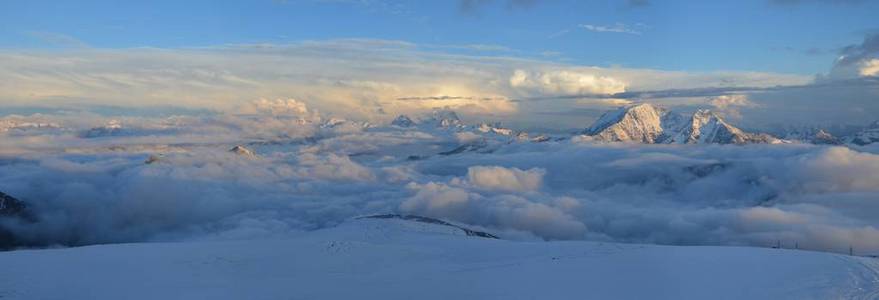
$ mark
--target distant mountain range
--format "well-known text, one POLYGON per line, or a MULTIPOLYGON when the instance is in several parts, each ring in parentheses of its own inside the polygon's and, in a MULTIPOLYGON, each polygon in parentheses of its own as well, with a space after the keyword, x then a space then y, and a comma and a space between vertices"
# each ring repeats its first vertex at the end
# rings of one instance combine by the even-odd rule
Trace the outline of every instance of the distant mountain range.
MULTIPOLYGON (((763 144, 806 143, 824 145, 840 145, 847 144, 861 146, 879 142, 879 120, 856 133, 845 137, 836 137, 827 130, 818 127, 794 128, 777 131, 775 135, 745 131, 727 122, 717 113, 703 108, 692 113, 680 113, 655 104, 642 103, 623 107, 607 112, 581 133, 599 141, 612 142, 630 142, 650 144, 763 144)), ((545 141, 549 139, 544 136, 537 138, 527 138, 528 134, 501 127, 498 123, 481 123, 475 126, 465 125, 454 111, 446 110, 436 110, 417 121, 405 115, 400 115, 391 122, 392 126, 403 128, 416 128, 424 130, 447 129, 458 131, 471 131, 479 133, 491 133, 503 136, 516 136, 520 140, 545 141)))
POLYGON ((633 142, 653 144, 752 144, 807 143, 823 145, 851 145, 862 146, 879 142, 879 121, 872 123, 856 133, 842 137, 836 137, 823 128, 814 127, 789 129, 780 131, 778 137, 765 133, 750 133, 736 127, 725 121, 716 113, 709 110, 701 109, 691 114, 678 113, 657 105, 643 103, 624 107, 605 113, 591 126, 582 133, 601 141, 622 142, 633 142))
POLYGON ((446 129, 457 131, 470 131, 484 133, 490 133, 505 136, 513 136, 515 132, 511 129, 502 127, 500 123, 480 123, 474 126, 465 125, 454 111, 445 109, 435 109, 430 113, 416 121, 405 115, 400 115, 391 122, 391 125, 400 128, 417 128, 423 130, 446 129))

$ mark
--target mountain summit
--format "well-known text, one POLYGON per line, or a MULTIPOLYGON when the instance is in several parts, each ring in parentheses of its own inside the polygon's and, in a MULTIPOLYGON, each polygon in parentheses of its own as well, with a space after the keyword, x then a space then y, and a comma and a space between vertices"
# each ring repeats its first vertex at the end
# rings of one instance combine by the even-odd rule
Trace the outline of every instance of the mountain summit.
POLYGON ((782 135, 784 140, 821 145, 839 145, 843 144, 843 141, 824 129, 819 127, 808 127, 806 128, 797 128, 787 131, 782 135))
POLYGON ((712 111, 703 109, 698 110, 691 115, 680 114, 659 106, 645 103, 620 108, 605 114, 584 132, 599 140, 619 142, 634 142, 652 144, 739 144, 762 143, 776 143, 780 140, 766 134, 748 133, 726 122, 722 118, 712 111))
POLYGON ((463 124, 459 117, 454 111, 446 109, 434 109, 429 116, 419 123, 434 127, 443 128, 453 128, 462 126, 463 124))
POLYGON ((412 119, 405 115, 400 115, 394 119, 391 123, 392 126, 396 126, 406 128, 413 127, 417 125, 412 119))
POLYGON ((676 117, 664 108, 645 103, 626 107, 605 113, 589 128, 584 132, 601 140, 610 141, 627 141, 645 143, 659 143, 663 138, 663 133, 669 128, 663 128, 663 125, 674 125, 675 121, 663 119, 676 117))

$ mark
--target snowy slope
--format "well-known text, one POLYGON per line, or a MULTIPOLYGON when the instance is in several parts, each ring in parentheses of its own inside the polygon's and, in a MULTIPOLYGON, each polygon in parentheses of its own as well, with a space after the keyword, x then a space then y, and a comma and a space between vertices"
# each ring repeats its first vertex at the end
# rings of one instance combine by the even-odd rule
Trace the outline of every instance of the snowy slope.
POLYGON ((803 143, 809 143, 819 145, 840 145, 844 143, 841 140, 822 128, 814 127, 809 127, 807 128, 797 128, 784 132, 783 136, 785 140, 803 143))
POLYGON ((450 226, 392 219, 358 219, 337 227, 307 233, 295 238, 274 240, 100 245, 78 248, 0 252, 0 266, 13 272, 0 272, 0 298, 7 299, 503 299, 876 299, 879 295, 879 260, 813 252, 759 248, 717 247, 680 247, 584 242, 518 242, 469 236, 450 226))
POLYGON ((645 103, 623 108, 603 114, 587 131, 587 134, 595 136, 600 139, 608 141, 629 141, 645 143, 654 143, 658 141, 666 129, 662 127, 669 124, 662 120, 669 116, 669 111, 663 108, 645 103))
POLYGON ((677 144, 735 144, 758 143, 774 143, 775 139, 767 135, 755 134, 747 133, 727 123, 716 114, 708 110, 701 109, 696 111, 679 131, 663 142, 677 144))

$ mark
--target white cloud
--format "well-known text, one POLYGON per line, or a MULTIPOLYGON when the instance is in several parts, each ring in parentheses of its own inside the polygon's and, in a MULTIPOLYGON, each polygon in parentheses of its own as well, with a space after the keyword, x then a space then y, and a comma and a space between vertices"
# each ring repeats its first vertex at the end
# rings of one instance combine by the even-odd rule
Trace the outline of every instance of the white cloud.
POLYGON ((621 80, 611 77, 580 71, 557 70, 540 72, 530 72, 523 70, 515 70, 509 79, 509 83, 513 88, 523 90, 534 95, 569 95, 592 94, 610 94, 622 92, 626 90, 626 83, 621 80))
POLYGON ((635 29, 625 24, 621 23, 617 23, 613 25, 604 25, 582 24, 578 25, 579 27, 590 31, 599 32, 621 33, 637 35, 641 35, 641 31, 635 29))
POLYGON ((20 116, 13 120, 57 123, 62 129, 10 130, 0 137, 0 190, 29 202, 41 220, 33 224, 3 224, 36 242, 85 244, 94 243, 221 238, 253 238, 289 234, 331 226, 354 216, 377 213, 404 213, 424 215, 478 226, 508 238, 581 239, 628 242, 699 245, 770 245, 780 238, 786 243, 798 242, 804 249, 831 250, 850 244, 865 251, 879 250, 877 231, 879 155, 844 148, 795 145, 691 146, 623 145, 596 143, 584 138, 538 143, 487 140, 494 150, 436 156, 469 141, 456 134, 380 128, 357 131, 321 132, 318 123, 300 123, 268 113, 255 116, 226 114, 177 118, 134 118, 120 119, 135 135, 84 139, 76 133, 93 125, 70 122, 84 117, 76 114, 20 116), (235 144, 245 144, 259 156, 255 160, 227 152, 235 144), (144 129, 171 125, 170 130, 158 133, 144 129), (161 155, 157 163, 144 164, 148 155, 161 155), (294 131, 304 135, 278 138, 294 131))
POLYGON ((479 135, 475 133, 471 132, 458 132, 460 133, 455 133, 455 138, 456 136, 457 141, 463 144, 470 144, 478 141, 482 139, 483 138, 479 135))
POLYGON ((298 164, 303 167, 295 171, 304 178, 312 178, 336 180, 369 181, 375 180, 375 176, 371 170, 350 160, 349 156, 343 156, 334 154, 330 154, 324 157, 309 153, 304 153, 298 157, 298 164))
POLYGON ((409 212, 415 212, 422 213, 429 216, 450 216, 463 215, 468 213, 468 205, 471 200, 471 193, 463 188, 453 187, 446 185, 431 182, 423 185, 410 184, 409 188, 419 191, 414 196, 401 204, 401 210, 409 212))
POLYGON ((748 95, 737 94, 735 95, 725 95, 710 97, 707 100, 708 104, 714 107, 716 111, 728 117, 736 119, 741 119, 742 117, 741 108, 750 108, 759 107, 759 105, 749 100, 748 95))
POLYGON ((294 99, 276 99, 274 100, 260 99, 253 102, 246 106, 243 112, 262 113, 278 116, 282 115, 299 116, 308 116, 309 112, 306 104, 294 99))
POLYGON ((879 59, 870 59, 872 60, 868 60, 861 63, 861 67, 859 71, 860 75, 863 76, 875 76, 879 75, 879 59))
POLYGON ((827 75, 831 79, 844 79, 868 76, 875 76, 879 71, 879 34, 867 34, 864 39, 860 44, 849 45, 841 49, 840 54, 835 62, 833 67, 827 75))
POLYGON ((477 187, 492 190, 520 192, 534 191, 540 188, 546 171, 542 169, 536 169, 522 170, 515 168, 507 168, 496 166, 473 166, 468 169, 467 177, 469 182, 477 187))
POLYGON ((543 238, 552 239, 574 239, 582 237, 586 230, 585 226, 557 208, 514 195, 484 195, 472 192, 460 187, 455 187, 444 184, 431 182, 424 185, 411 184, 409 188, 418 191, 415 195, 402 203, 400 209, 407 213, 449 219, 460 222, 509 230, 529 232, 543 238))

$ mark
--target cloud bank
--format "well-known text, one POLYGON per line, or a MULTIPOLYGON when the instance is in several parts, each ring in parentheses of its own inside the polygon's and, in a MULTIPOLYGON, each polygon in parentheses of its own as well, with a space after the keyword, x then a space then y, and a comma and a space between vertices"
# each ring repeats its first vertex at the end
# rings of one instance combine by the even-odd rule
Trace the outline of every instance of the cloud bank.
MULTIPOLYGON (((480 131, 456 132, 379 126, 314 113, 311 107, 289 100, 256 100, 247 113, 165 118, 118 118, 125 133, 86 138, 79 133, 93 126, 74 122, 83 118, 74 114, 18 116, 15 124, 45 122, 58 126, 12 128, 0 134, 0 190, 28 202, 38 221, 2 224, 35 244, 71 244, 218 239, 246 239, 293 235, 338 224, 356 216, 380 213, 418 214, 468 224, 514 240, 585 240, 688 245, 739 245, 762 246, 798 244, 803 249, 846 252, 850 244, 863 253, 879 252, 878 205, 879 155, 841 147, 803 145, 691 146, 604 144, 587 138, 553 139, 539 143, 480 131), (254 156, 228 151, 237 144, 253 150, 254 156), (476 145, 473 151, 449 152, 464 145, 476 145)), ((742 102, 734 98, 717 101, 731 105, 742 102)))

